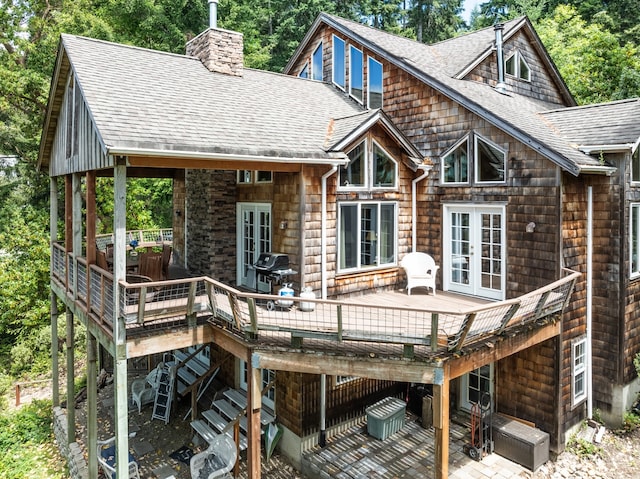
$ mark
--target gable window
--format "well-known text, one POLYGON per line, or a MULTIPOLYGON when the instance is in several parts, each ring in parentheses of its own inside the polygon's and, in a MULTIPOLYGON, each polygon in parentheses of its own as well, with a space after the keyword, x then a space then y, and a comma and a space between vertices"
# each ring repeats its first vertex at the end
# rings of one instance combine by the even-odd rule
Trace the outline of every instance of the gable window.
POLYGON ((350 50, 349 77, 349 94, 361 103, 363 102, 363 52, 351 45, 350 50))
POLYGON ((396 203, 377 202, 357 203, 346 203, 339 204, 338 244, 339 270, 343 271, 363 269, 396 264, 396 203))
POLYGON ((341 167, 339 173, 339 185, 346 187, 365 187, 366 161, 366 142, 365 140, 348 153, 350 161, 347 165, 341 167))
POLYGON ((309 66, 310 65, 306 64, 305 65, 298 75, 301 78, 308 79, 309 77, 309 66))
POLYGON ((505 182, 506 152, 494 144, 486 140, 479 136, 475 136, 475 158, 476 182, 505 182))
POLYGON ((390 157, 387 153, 374 142, 373 147, 373 161, 374 187, 396 187, 397 165, 390 157))
POLYGON ((444 155, 442 162, 442 182, 455 184, 458 183, 469 183, 468 170, 468 160, 469 140, 468 136, 455 145, 449 152, 444 155))
POLYGON ((346 86, 346 73, 345 50, 345 44, 344 40, 334 35, 333 38, 333 47, 332 70, 332 80, 334 84, 344 90, 346 86))
POLYGON ((630 206, 630 259, 631 277, 635 277, 640 276, 640 203, 632 203, 630 206))
POLYGON ((632 154, 631 165, 631 182, 640 182, 640 147, 639 145, 632 154))
POLYGON ((381 63, 370 57, 368 57, 368 89, 367 87, 368 95, 368 108, 373 109, 382 108, 383 88, 383 67, 381 63))
POLYGON ((312 58, 312 79, 314 80, 323 81, 323 52, 322 43, 320 43, 313 53, 312 58))
POLYGON ((586 336, 572 342, 572 406, 576 406, 586 398, 587 392, 586 384, 587 380, 586 376, 587 368, 587 358, 586 351, 587 345, 586 336))
POLYGON ((506 74, 513 76, 525 81, 531 81, 531 71, 523 56, 517 51, 505 61, 505 70, 506 74))

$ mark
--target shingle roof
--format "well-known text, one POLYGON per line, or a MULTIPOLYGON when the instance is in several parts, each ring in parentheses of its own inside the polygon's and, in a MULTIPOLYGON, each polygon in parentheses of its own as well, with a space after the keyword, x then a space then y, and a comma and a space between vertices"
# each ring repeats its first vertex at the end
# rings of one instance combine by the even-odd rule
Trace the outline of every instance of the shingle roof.
POLYGON ((581 148, 604 146, 616 146, 633 145, 637 143, 640 135, 640 99, 630 99, 615 102, 549 111, 541 114, 544 118, 548 119, 561 137, 581 148))
MULTIPOLYGON (((495 37, 492 29, 487 29, 435 45, 427 45, 402 37, 390 34, 374 28, 327 14, 321 14, 320 20, 325 22, 413 75, 417 78, 511 135, 576 176, 581 170, 599 168, 599 162, 594 158, 578 150, 575 145, 559 134, 557 129, 540 113, 552 109, 551 105, 517 94, 502 95, 489 85, 455 78, 464 62, 472 62, 491 45, 495 37), (452 51, 457 51, 459 59, 452 59, 452 51), (471 47, 477 41, 479 46, 471 47)), ((505 26, 505 37, 514 33, 514 28, 520 28, 526 22, 514 21, 505 26)))
POLYGON ((363 109, 328 85, 284 75, 245 69, 243 77, 212 73, 194 58, 63 34, 62 43, 105 145, 113 152, 123 149, 138 149, 297 158, 332 158, 323 148, 331 118, 352 116, 363 109))

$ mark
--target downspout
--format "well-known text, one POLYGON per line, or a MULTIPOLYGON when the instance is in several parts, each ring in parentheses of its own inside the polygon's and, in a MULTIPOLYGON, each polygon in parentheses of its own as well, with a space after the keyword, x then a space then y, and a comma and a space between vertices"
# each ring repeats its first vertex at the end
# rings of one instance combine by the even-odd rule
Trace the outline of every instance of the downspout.
POLYGON ((586 295, 586 351, 587 373, 587 411, 588 419, 592 419, 593 410, 592 385, 592 298, 593 276, 592 267, 593 245, 593 186, 588 186, 587 191, 587 256, 586 295))
POLYGON ((417 183, 418 183, 427 177, 432 167, 431 165, 422 165, 417 168, 424 172, 418 177, 412 180, 412 252, 416 252, 417 242, 417 183))
POLYGON ((321 186, 322 184, 321 224, 321 299, 327 299, 327 262, 326 258, 327 242, 326 234, 327 230, 326 224, 327 222, 327 179, 336 172, 338 167, 337 165, 333 165, 331 169, 322 176, 321 186))

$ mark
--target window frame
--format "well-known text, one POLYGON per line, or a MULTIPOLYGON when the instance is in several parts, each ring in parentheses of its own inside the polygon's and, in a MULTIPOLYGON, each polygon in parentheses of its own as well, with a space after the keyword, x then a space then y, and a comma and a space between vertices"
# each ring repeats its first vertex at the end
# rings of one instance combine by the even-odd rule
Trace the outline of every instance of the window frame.
POLYGON ((337 218, 336 233, 337 241, 336 245, 337 253, 337 262, 336 269, 338 274, 342 274, 369 271, 387 268, 397 265, 398 257, 398 201, 373 201, 363 200, 361 201, 339 201, 337 207, 337 218), (341 267, 344 252, 342 246, 342 226, 343 208, 356 208, 356 214, 355 223, 357 227, 355 244, 356 246, 355 254, 356 258, 355 266, 341 267), (363 207, 369 207, 376 206, 376 236, 371 240, 375 242, 375 256, 377 259, 375 264, 362 264, 363 253, 362 248, 363 243, 362 216, 363 207), (381 230, 382 224, 382 208, 390 206, 393 208, 393 226, 392 237, 393 259, 389 262, 381 263, 380 258, 381 238, 383 234, 381 230))
POLYGON ((575 339, 571 343, 571 400, 572 408, 576 407, 587 399, 587 392, 588 348, 587 339, 586 335, 575 339), (580 391, 577 389, 578 379, 582 382, 582 387, 580 391), (576 351, 582 347, 582 351, 578 352, 576 351))
POLYGON ((629 233, 629 250, 630 252, 629 257, 630 277, 631 279, 640 277, 640 203, 634 201, 630 206, 629 233))
POLYGON ((237 170, 236 181, 237 184, 252 184, 253 182, 253 171, 251 170, 237 170))
POLYGON ((631 172, 631 183, 636 186, 640 184, 640 145, 637 145, 635 151, 632 151, 631 156, 630 164, 631 172))
POLYGON ((511 77, 527 82, 531 82, 532 73, 531 68, 526 60, 522 54, 517 50, 513 54, 506 58, 504 62, 504 68, 505 74, 511 77), (507 63, 513 59, 513 73, 508 73, 507 63), (523 63, 527 70, 527 75, 523 77, 521 66, 523 63))
POLYGON ((440 179, 441 185, 451 186, 468 185, 471 183, 470 176, 470 163, 469 159, 471 155, 471 141, 470 143, 471 136, 470 134, 466 134, 459 140, 441 156, 441 170, 440 179), (457 150, 464 143, 466 143, 466 165, 467 169, 466 174, 466 181, 445 181, 445 159, 457 150))
POLYGON ((368 159, 365 160, 370 171, 368 179, 372 189, 381 190, 394 190, 398 188, 399 164, 375 139, 371 139, 370 154, 370 168, 368 159), (376 169, 375 160, 375 148, 377 148, 394 164, 393 180, 393 184, 389 186, 377 186, 375 182, 376 169))
POLYGON ((345 92, 346 88, 347 79, 346 75, 347 71, 346 64, 346 44, 345 40, 339 37, 334 34, 332 37, 332 83, 345 92), (336 40, 342 43, 341 54, 341 65, 337 65, 337 58, 335 52, 339 50, 336 46, 336 40), (336 66, 341 67, 342 83, 338 83, 336 73, 337 69, 336 66))
POLYGON ((255 182, 256 184, 273 183, 273 172, 268 170, 258 170, 254 172, 255 182), (261 178, 261 174, 266 174, 264 173, 268 173, 268 178, 263 179, 261 178))
POLYGON ((475 184, 502 184, 506 183, 507 177, 507 151, 495 143, 481 135, 478 134, 474 134, 473 150, 473 164, 474 170, 473 175, 475 184), (479 141, 481 141, 503 153, 503 180, 480 180, 480 172, 479 155, 480 149, 478 146, 479 141))
MULTIPOLYGON (((362 185, 343 185, 340 180, 342 170, 342 166, 338 170, 338 180, 337 191, 360 191, 367 190, 369 187, 368 179, 369 173, 368 174, 369 167, 368 142, 366 137, 347 152, 348 156, 360 146, 363 145, 363 168, 362 177, 363 181, 362 185)), ((350 166, 353 162, 351 160, 346 166, 350 166)))
POLYGON ((383 85, 384 79, 384 68, 383 64, 371 56, 367 56, 367 105, 369 109, 383 109, 384 99, 383 101, 384 95, 383 85), (372 89, 371 85, 372 73, 372 63, 379 65, 380 69, 380 86, 379 90, 380 100, 380 106, 371 107, 371 97, 372 89))
POLYGON ((349 95, 361 104, 364 104, 364 56, 363 51, 354 46, 355 45, 349 44, 349 95), (360 98, 356 95, 354 95, 354 87, 353 89, 354 82, 354 78, 358 78, 359 78, 360 90, 360 98), (354 52, 358 52, 360 59, 360 64, 359 71, 355 72, 356 68, 354 66, 354 52), (358 74, 357 77, 354 74, 354 72, 358 74))
POLYGON ((311 60, 310 64, 311 66, 309 78, 315 81, 323 81, 324 77, 323 60, 323 43, 324 42, 320 41, 314 50, 311 56, 311 60), (319 78, 317 78, 317 69, 315 64, 317 59, 316 56, 319 50, 320 54, 320 71, 319 78))

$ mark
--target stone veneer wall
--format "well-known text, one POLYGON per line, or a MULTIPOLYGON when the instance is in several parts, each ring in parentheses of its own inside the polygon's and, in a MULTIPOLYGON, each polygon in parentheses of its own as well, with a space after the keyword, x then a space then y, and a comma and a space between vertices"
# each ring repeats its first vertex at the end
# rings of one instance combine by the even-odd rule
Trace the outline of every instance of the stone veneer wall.
POLYGON ((202 170, 188 170, 186 174, 187 267, 192 273, 205 275, 229 284, 235 284, 236 278, 236 171, 202 170))
POLYGON ((88 479, 88 466, 81 448, 77 441, 67 445, 67 418, 66 411, 59 407, 53 407, 53 425, 54 435, 60 451, 61 455, 66 459, 69 470, 69 477, 72 479, 88 479))
POLYGON ((200 59, 207 69, 213 72, 222 73, 237 76, 243 76, 243 36, 241 33, 219 29, 214 29, 210 28, 199 35, 186 44, 186 54, 200 59))

